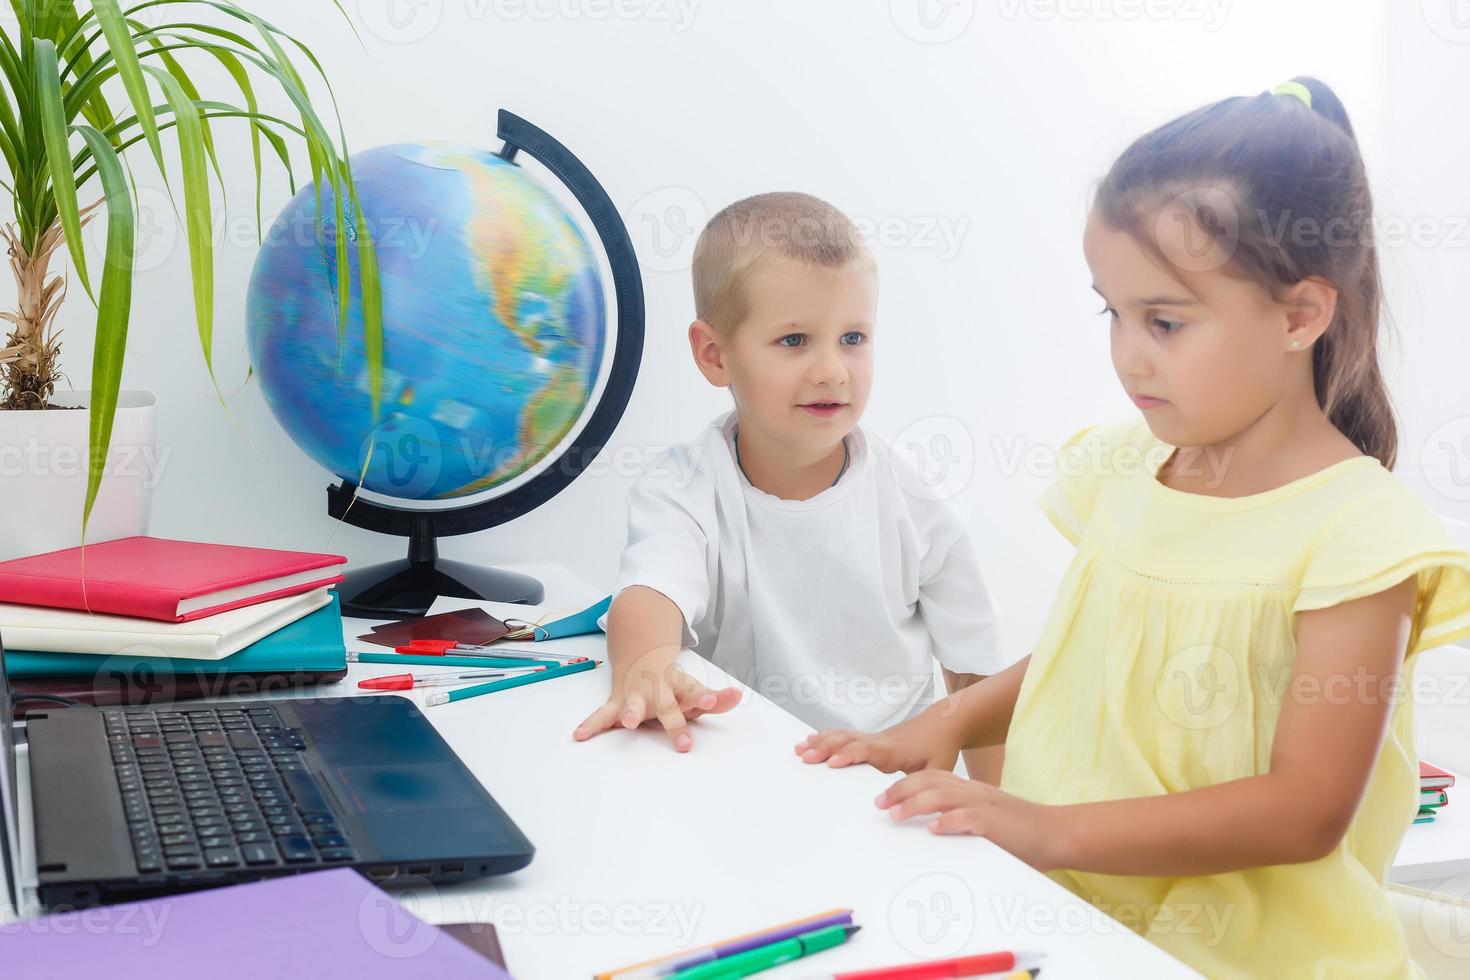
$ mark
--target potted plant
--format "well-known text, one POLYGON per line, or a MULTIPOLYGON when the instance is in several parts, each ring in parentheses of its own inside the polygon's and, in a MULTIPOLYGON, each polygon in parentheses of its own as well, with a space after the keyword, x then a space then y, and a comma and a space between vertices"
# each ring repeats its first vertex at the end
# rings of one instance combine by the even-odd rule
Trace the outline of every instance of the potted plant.
MULTIPOLYGON (((13 0, 14 20, 0 35, 0 150, 15 220, 2 229, 19 295, 15 310, 1 314, 11 327, 0 346, 0 504, 8 527, 0 546, 25 554, 44 536, 56 548, 84 539, 102 485, 113 437, 152 445, 152 398, 145 393, 122 393, 120 384, 130 312, 135 238, 136 190, 122 165, 148 151, 180 209, 189 257, 197 334, 212 383, 213 259, 210 175, 224 188, 211 128, 217 120, 237 121, 250 129, 259 227, 262 144, 293 174, 288 142, 305 143, 312 183, 330 186, 337 227, 354 227, 343 219, 358 203, 334 101, 335 136, 311 101, 300 62, 331 91, 320 65, 307 46, 229 0, 146 0, 124 7, 116 0, 13 0), (54 324, 69 287, 49 265, 67 252, 78 284, 95 309, 96 329, 90 390, 58 395, 60 340, 54 324), (205 98, 184 66, 194 58, 221 66, 233 83, 226 99, 205 98), (83 254, 82 227, 99 217, 107 223, 100 277, 83 254), (261 110, 256 85, 263 82, 289 100, 293 121, 261 110), (180 168, 175 180, 164 165, 164 140, 176 144, 180 168), (31 530, 22 544, 12 521, 31 530), (85 406, 86 411, 47 411, 61 406, 85 406), (59 518, 57 507, 69 508, 70 520, 59 518)), ((339 268, 346 268, 350 237, 355 237, 367 354, 376 411, 381 365, 381 317, 377 267, 367 226, 334 237, 339 268)), ((133 452, 116 481, 108 477, 109 503, 117 503, 103 536, 140 532, 146 513, 149 466, 133 452)), ((343 276, 337 302, 345 331, 352 283, 343 276)))

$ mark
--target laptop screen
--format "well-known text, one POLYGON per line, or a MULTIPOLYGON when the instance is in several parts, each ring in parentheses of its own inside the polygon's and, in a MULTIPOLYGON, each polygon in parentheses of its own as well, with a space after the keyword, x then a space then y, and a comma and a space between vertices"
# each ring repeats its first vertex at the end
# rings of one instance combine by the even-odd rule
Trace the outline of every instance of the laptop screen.
POLYGON ((0 830, 0 870, 4 875, 6 892, 11 908, 19 915, 19 870, 17 864, 19 857, 19 837, 17 783, 13 719, 13 702, 5 668, 3 640, 0 640, 0 821, 4 822, 0 830))

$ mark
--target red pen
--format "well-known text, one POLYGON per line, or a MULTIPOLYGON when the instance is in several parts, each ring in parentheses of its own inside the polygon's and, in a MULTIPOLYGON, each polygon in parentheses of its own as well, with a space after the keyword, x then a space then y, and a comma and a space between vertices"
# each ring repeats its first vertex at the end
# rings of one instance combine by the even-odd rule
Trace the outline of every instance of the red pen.
POLYGON ((366 679, 359 682, 359 689, 389 691, 398 691, 426 687, 451 686, 484 679, 504 677, 512 674, 538 672, 548 668, 542 667, 531 668, 510 668, 489 672, 475 672, 452 675, 424 675, 400 674, 366 679))
POLYGON ((835 974, 829 980, 937 980, 941 978, 972 977, 981 975, 1039 968, 1045 957, 1044 953, 1025 951, 1000 951, 988 953, 835 974))
POLYGON ((567 663, 582 662, 589 658, 583 656, 537 652, 528 656, 519 656, 515 649, 498 653, 492 645, 466 645, 450 640, 416 639, 405 645, 394 648, 396 653, 426 655, 487 656, 516 659, 554 660, 567 663))

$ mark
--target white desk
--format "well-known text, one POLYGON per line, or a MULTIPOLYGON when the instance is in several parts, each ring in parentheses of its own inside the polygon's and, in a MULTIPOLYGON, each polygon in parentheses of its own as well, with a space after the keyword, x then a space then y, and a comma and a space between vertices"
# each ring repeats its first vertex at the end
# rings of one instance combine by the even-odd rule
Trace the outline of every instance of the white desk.
MULTIPOLYGON (((530 866, 513 874, 437 889, 425 886, 397 892, 400 901, 427 921, 494 921, 510 969, 518 980, 571 980, 839 907, 851 908, 862 931, 844 946, 760 975, 774 980, 1000 949, 1046 950, 1045 979, 1196 977, 1176 960, 985 839, 931 835, 920 819, 899 827, 871 803, 894 778, 864 766, 840 770, 802 764, 792 748, 811 729, 749 689, 733 712, 695 722, 693 752, 678 755, 660 730, 615 731, 578 744, 569 734, 607 695, 606 666, 541 684, 424 710, 427 716, 538 849, 530 866)), ((546 583, 549 613, 584 608, 605 594, 555 566, 523 566, 546 583)), ((362 694, 355 681, 411 668, 352 664, 347 680, 314 691, 322 696, 362 694)), ((556 649, 606 659, 605 639, 600 635, 559 640, 556 649)), ((685 667, 719 687, 731 681, 690 652, 685 667)), ((368 646, 356 640, 374 621, 346 620, 343 629, 352 649, 368 646)), ((441 600, 436 610, 464 607, 464 600, 441 600)), ((515 614, 534 619, 535 607, 515 607, 515 614)), ((22 766, 22 801, 30 799, 22 766)), ((32 841, 23 817, 22 841, 32 841)), ((401 954, 411 956, 412 934, 401 954)))
POLYGON ((1433 891, 1442 890, 1463 900, 1469 879, 1464 877, 1470 870, 1470 809, 1470 780, 1457 773, 1456 784, 1449 792, 1451 802, 1439 810, 1434 821, 1428 824, 1413 825, 1407 830, 1389 874, 1390 880, 1433 891))
MULTIPOLYGON (((495 921, 511 971, 522 980, 569 980, 837 907, 850 907, 862 929, 847 945, 761 976, 794 977, 1004 948, 1047 950, 1046 978, 1195 976, 1180 963, 984 839, 934 836, 918 820, 898 827, 871 802, 894 779, 867 767, 837 770, 803 764, 792 748, 811 729, 750 690, 732 713, 695 722, 693 752, 677 755, 661 730, 614 731, 577 744, 569 734, 606 696, 609 675, 601 668, 500 694, 424 709, 429 718, 538 848, 532 864, 520 872, 471 884, 400 895, 406 905, 429 921, 495 921)), ((544 579, 551 611, 584 607, 606 594, 553 566, 517 568, 544 579)), ((604 637, 559 640, 556 647, 606 659, 604 637)), ((393 669, 355 664, 340 693, 356 693, 355 680, 393 669)), ((691 653, 689 667, 720 686, 731 681, 691 653)), ((347 621, 349 639, 371 627, 369 621, 347 621)), ((464 600, 442 600, 439 609, 463 607, 464 600)))

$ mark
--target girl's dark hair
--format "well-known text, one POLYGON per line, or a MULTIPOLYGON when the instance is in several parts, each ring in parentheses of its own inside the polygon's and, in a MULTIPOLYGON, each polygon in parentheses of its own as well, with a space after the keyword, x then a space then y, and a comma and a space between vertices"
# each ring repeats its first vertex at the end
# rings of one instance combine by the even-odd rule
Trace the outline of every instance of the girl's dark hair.
POLYGON ((1099 185, 1094 205, 1107 224, 1126 232, 1167 265, 1155 235, 1162 208, 1182 209, 1226 256, 1226 270, 1255 282, 1279 299, 1286 287, 1315 276, 1331 283, 1339 292, 1334 320, 1313 348, 1315 396, 1329 418, 1360 450, 1392 469, 1397 454, 1397 427, 1377 356, 1381 308, 1381 276, 1373 234, 1372 199, 1358 142, 1342 102, 1328 85, 1310 76, 1292 80, 1311 93, 1311 106, 1289 93, 1230 98, 1193 111, 1139 138, 1121 155, 1099 185))

